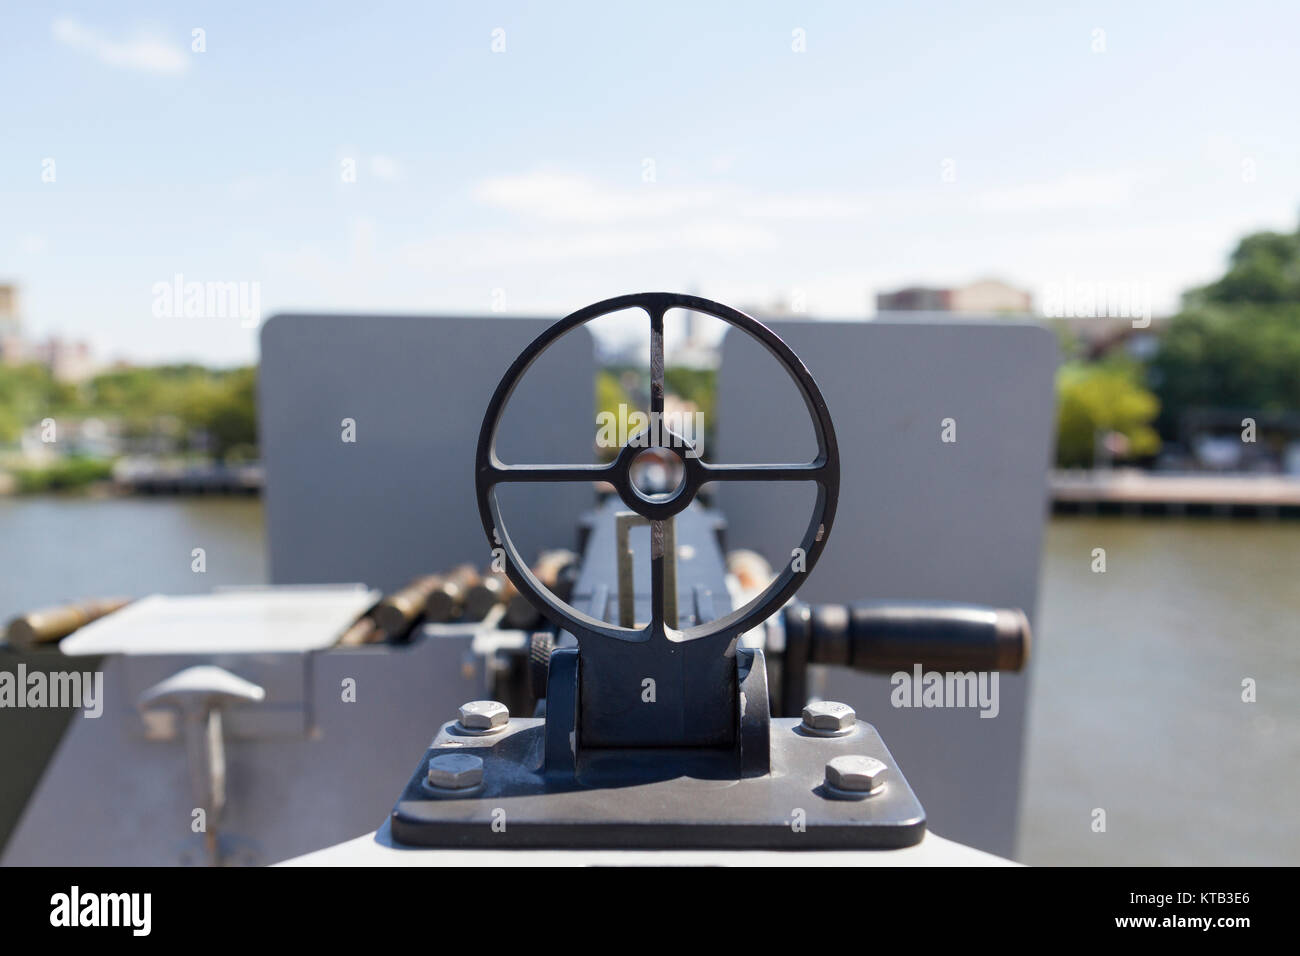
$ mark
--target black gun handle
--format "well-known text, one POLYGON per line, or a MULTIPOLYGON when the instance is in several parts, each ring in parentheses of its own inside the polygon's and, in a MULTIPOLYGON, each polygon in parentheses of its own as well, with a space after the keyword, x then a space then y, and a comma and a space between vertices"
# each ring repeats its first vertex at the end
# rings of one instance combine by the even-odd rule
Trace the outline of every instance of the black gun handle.
POLYGON ((849 605, 789 605, 784 613, 786 643, 781 708, 784 716, 796 716, 804 704, 806 689, 806 668, 809 663, 845 666, 861 671, 891 673, 921 665, 923 669, 946 671, 996 670, 1021 671, 1027 659, 1032 635, 1026 614, 1020 609, 1002 609, 952 602, 916 602, 872 601, 849 605))

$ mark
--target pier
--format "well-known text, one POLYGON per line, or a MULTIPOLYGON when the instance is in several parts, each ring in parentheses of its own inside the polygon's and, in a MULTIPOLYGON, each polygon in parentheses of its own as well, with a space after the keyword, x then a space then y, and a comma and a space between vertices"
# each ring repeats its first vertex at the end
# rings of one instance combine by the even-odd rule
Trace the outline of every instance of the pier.
POLYGON ((1083 472, 1056 471, 1050 477, 1052 511, 1057 514, 1144 515, 1279 518, 1300 518, 1300 477, 1277 475, 1205 474, 1167 474, 1118 469, 1083 472))
POLYGON ((188 466, 133 462, 128 466, 115 468, 113 478, 114 489, 120 493, 147 495, 255 495, 260 493, 263 483, 263 469, 260 464, 226 465, 215 464, 188 466))

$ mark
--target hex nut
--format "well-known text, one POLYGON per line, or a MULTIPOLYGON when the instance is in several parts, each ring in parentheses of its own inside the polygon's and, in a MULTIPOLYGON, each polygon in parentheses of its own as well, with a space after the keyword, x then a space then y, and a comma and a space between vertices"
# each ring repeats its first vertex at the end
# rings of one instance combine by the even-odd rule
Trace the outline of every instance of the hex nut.
POLYGON ((834 758, 825 765, 825 784, 836 790, 854 793, 870 793, 882 784, 887 765, 873 757, 858 755, 847 755, 834 758))
POLYGON ((846 733, 854 728, 856 721, 856 713, 852 707, 844 703, 833 701, 818 701, 806 705, 802 712, 802 726, 804 730, 820 735, 837 735, 846 733))
POLYGON ((508 709, 500 702, 487 700, 468 702, 459 708, 459 722, 465 729, 473 731, 488 731, 500 729, 509 722, 510 716, 508 709))
POLYGON ((451 753, 435 756, 428 761, 427 778, 429 785, 443 789, 455 790, 472 788, 482 783, 483 777, 483 760, 477 756, 461 753, 451 753))

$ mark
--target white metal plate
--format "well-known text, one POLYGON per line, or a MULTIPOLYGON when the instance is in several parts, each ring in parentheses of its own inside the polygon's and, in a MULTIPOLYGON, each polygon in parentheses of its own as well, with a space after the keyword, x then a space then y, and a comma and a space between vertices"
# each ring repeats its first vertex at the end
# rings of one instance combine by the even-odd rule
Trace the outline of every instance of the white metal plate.
POLYGON ((333 587, 292 587, 233 589, 206 595, 148 596, 78 630, 60 643, 61 652, 68 655, 195 653, 199 654, 301 652, 331 647, 352 622, 379 599, 380 594, 359 584, 333 587))

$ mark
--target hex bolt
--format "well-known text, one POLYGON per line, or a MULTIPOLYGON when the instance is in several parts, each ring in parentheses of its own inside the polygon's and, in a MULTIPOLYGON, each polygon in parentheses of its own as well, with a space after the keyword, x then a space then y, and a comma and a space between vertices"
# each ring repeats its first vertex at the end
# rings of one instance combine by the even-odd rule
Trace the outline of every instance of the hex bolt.
POLYGON ((844 755, 832 759, 825 765, 825 784, 832 789, 849 793, 862 794, 870 793, 882 785, 883 775, 888 768, 886 764, 874 757, 858 755, 844 755))
POLYGON ((803 707, 801 728, 808 733, 820 736, 838 736, 846 734, 852 730, 856 723, 856 713, 852 707, 844 703, 833 701, 816 701, 803 707))
POLYGON ((436 756, 428 760, 427 781, 429 785, 440 789, 461 790, 475 787, 483 782, 483 760, 477 756, 461 753, 450 753, 436 756))
POLYGON ((508 709, 501 702, 486 700, 467 702, 459 708, 459 723, 463 729, 477 733, 493 732, 502 729, 508 724, 510 717, 508 709))

